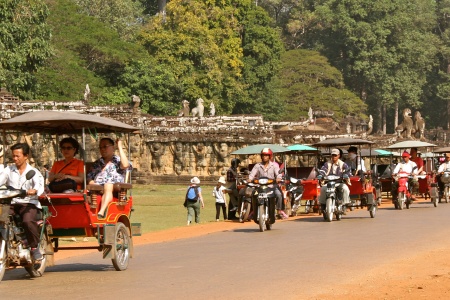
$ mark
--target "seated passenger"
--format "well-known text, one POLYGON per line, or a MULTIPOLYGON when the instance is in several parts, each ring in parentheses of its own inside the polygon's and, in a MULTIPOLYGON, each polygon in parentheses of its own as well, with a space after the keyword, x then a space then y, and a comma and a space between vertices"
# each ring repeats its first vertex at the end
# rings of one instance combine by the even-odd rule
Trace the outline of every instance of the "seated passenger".
POLYGON ((366 172, 365 164, 363 159, 357 155, 358 150, 356 146, 353 146, 349 147, 347 151, 348 151, 347 160, 345 160, 345 163, 350 167, 352 176, 353 175, 359 175, 366 172))
POLYGON ((59 144, 60 150, 65 159, 57 161, 55 161, 49 173, 49 177, 48 179, 50 183, 49 187, 52 192, 64 192, 61 190, 57 190, 54 188, 52 188, 52 182, 58 182, 62 180, 69 179, 73 180, 76 184, 76 189, 81 191, 84 177, 83 161, 78 159, 74 157, 79 151, 79 143, 75 139, 71 137, 67 137, 62 139, 59 144))
POLYGON ((119 156, 114 154, 114 141, 110 138, 101 138, 99 146, 101 158, 95 161, 91 170, 87 175, 87 180, 88 184, 99 184, 104 186, 101 208, 98 212, 98 218, 101 219, 105 218, 105 212, 109 204, 113 198, 113 191, 114 183, 119 183, 124 182, 127 169, 131 171, 132 167, 123 150, 123 142, 118 139, 117 141, 117 145, 119 152, 119 156))

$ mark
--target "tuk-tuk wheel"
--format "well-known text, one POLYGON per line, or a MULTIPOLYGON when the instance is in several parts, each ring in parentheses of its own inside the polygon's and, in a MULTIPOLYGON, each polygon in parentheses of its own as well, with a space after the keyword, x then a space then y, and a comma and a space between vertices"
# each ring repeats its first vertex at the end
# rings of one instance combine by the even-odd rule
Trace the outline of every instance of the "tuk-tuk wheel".
POLYGON ((122 223, 118 222, 116 226, 115 241, 113 247, 115 247, 115 251, 114 258, 112 258, 112 262, 114 266, 114 268, 118 271, 126 270, 128 266, 130 255, 130 249, 131 243, 130 232, 128 228, 122 223))

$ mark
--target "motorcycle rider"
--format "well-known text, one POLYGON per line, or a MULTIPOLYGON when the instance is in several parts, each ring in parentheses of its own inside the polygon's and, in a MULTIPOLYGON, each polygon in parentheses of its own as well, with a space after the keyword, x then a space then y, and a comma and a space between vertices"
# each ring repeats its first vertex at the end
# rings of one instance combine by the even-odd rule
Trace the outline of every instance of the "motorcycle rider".
POLYGON ((26 143, 17 143, 11 147, 12 157, 14 164, 6 167, 0 175, 0 185, 8 185, 15 189, 21 189, 26 190, 26 196, 22 198, 19 197, 12 199, 10 213, 17 214, 22 218, 23 226, 28 243, 31 248, 31 255, 36 262, 44 259, 38 247, 40 240, 40 234, 36 218, 38 212, 42 207, 38 198, 44 191, 44 179, 41 173, 36 169, 30 166, 27 161, 30 153, 30 146, 26 143), (26 175, 30 170, 34 170, 35 174, 30 180, 26 180, 26 175))
MULTIPOLYGON (((256 164, 249 175, 249 180, 250 182, 257 178, 264 177, 275 180, 278 184, 281 180, 282 176, 278 165, 273 162, 272 163, 273 153, 270 148, 263 148, 260 155, 262 162, 256 164)), ((282 211, 283 201, 281 191, 274 185, 268 186, 273 189, 276 199, 276 207, 277 211, 281 218, 286 219, 289 217, 282 211)), ((270 219, 275 220, 275 216, 271 214, 273 214, 272 203, 270 205, 270 219)), ((270 203, 273 198, 269 198, 270 203)), ((254 206, 253 208, 254 212, 255 210, 254 206)))
MULTIPOLYGON (((399 162, 394 169, 392 173, 393 178, 394 177, 401 171, 411 174, 413 174, 417 175, 417 167, 416 163, 410 160, 410 154, 406 151, 402 152, 402 157, 403 161, 399 162)), ((391 193, 392 193, 393 202, 394 204, 397 199, 398 195, 398 181, 394 181, 392 185, 392 189, 391 193)), ((412 189, 414 184, 412 179, 409 179, 408 184, 408 189, 411 195, 411 200, 415 200, 414 194, 413 196, 412 194, 412 189)))
MULTIPOLYGON (((325 176, 332 175, 340 176, 344 174, 344 175, 351 176, 351 170, 349 166, 344 162, 340 160, 341 154, 340 149, 334 148, 331 152, 331 162, 327 162, 322 166, 321 170, 325 171, 325 176)), ((338 188, 341 190, 342 194, 343 205, 347 205, 350 204, 350 192, 349 188, 347 184, 341 183, 338 188)), ((323 185, 320 190, 319 201, 323 210, 325 209, 326 201, 326 196, 327 186, 323 185)), ((319 175, 317 179, 321 179, 323 175, 319 175)))
POLYGON ((443 193, 445 184, 440 180, 443 172, 450 168, 450 153, 446 153, 445 156, 445 162, 444 162, 439 166, 436 177, 438 183, 439 191, 439 198, 440 200, 443 196, 443 193))
POLYGON ((367 172, 366 171, 366 169, 363 158, 357 156, 358 149, 354 146, 352 146, 347 149, 348 153, 347 158, 345 162, 351 169, 351 171, 352 175, 356 175, 367 172))

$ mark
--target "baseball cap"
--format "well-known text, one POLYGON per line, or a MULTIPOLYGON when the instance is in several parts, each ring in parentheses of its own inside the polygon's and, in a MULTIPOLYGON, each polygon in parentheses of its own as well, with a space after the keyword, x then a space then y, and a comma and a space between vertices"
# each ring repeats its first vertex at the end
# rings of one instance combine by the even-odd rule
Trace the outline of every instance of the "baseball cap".
POLYGON ((335 148, 331 150, 331 154, 334 155, 332 154, 339 155, 340 155, 340 153, 339 149, 335 148))

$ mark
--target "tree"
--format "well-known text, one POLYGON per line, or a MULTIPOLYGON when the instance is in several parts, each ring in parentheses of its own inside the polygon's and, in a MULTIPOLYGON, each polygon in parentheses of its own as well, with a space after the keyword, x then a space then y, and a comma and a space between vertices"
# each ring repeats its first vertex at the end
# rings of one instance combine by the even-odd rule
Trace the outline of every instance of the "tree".
POLYGON ((298 49, 287 51, 282 57, 282 66, 279 78, 282 83, 281 92, 281 101, 286 103, 286 107, 285 120, 299 121, 302 117, 307 117, 307 113, 310 107, 314 110, 325 110, 334 112, 334 116, 338 119, 350 115, 354 115, 361 118, 366 118, 365 113, 367 106, 360 98, 345 87, 342 75, 338 70, 330 65, 325 57, 321 55, 316 51, 298 49))
POLYGON ((35 73, 46 61, 51 55, 50 39, 51 35, 49 26, 45 23, 50 12, 44 2, 39 0, 4 0, 0 4, 0 86, 6 87, 12 93, 24 99, 31 99, 36 88, 35 73))
MULTIPOLYGON (((432 69, 436 53, 437 40, 431 33, 431 29, 434 25, 435 19, 433 2, 401 0, 395 1, 378 1, 364 0, 358 1, 336 0, 325 0, 317 9, 316 13, 322 22, 323 29, 320 43, 325 54, 329 59, 331 63, 343 72, 346 84, 373 108, 389 108, 398 110, 399 106, 421 107, 422 94, 427 75, 432 69)), ((382 120, 384 110, 380 109, 374 125, 386 127, 382 120)))

